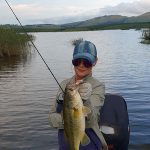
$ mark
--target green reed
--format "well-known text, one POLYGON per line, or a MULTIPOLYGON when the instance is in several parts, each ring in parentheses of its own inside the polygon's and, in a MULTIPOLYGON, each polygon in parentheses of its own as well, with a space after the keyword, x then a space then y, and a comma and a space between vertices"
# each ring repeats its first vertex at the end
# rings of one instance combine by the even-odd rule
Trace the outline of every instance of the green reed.
MULTIPOLYGON (((0 57, 4 57, 19 56, 23 56, 27 55, 30 51, 29 44, 29 38, 24 34, 19 33, 12 29, 7 29, 0 27, 0 57)), ((33 39, 33 37, 31 36, 29 37, 33 39)))
POLYGON ((148 44, 150 44, 150 28, 148 29, 146 29, 142 30, 142 39, 141 43, 148 44))
POLYGON ((72 41, 72 45, 75 46, 84 40, 82 39, 84 38, 77 38, 79 39, 75 39, 72 41))
POLYGON ((150 40, 150 28, 148 29, 143 30, 143 38, 146 40, 150 40))

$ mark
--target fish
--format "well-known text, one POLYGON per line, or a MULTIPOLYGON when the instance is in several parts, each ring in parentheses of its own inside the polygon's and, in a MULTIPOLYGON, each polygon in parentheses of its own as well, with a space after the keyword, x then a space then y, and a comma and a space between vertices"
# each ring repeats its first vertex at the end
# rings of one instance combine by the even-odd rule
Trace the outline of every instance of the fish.
POLYGON ((85 132, 85 118, 91 111, 89 108, 83 105, 83 102, 80 95, 78 91, 79 87, 79 83, 77 84, 72 84, 68 83, 66 86, 65 90, 63 106, 63 114, 64 128, 64 132, 65 138, 69 145, 70 149, 71 150, 79 150, 80 144, 80 143, 84 146, 89 144, 90 143, 90 139, 89 138, 85 132))

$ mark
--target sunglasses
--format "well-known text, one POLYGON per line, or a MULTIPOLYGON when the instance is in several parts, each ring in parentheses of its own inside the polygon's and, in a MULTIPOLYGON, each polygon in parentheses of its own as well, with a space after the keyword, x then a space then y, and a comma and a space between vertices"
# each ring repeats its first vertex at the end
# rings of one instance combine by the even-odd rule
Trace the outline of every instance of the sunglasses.
POLYGON ((82 59, 81 58, 73 60, 72 59, 72 64, 75 66, 79 66, 81 63, 82 62, 85 67, 88 68, 92 67, 92 65, 90 61, 86 59, 82 59))

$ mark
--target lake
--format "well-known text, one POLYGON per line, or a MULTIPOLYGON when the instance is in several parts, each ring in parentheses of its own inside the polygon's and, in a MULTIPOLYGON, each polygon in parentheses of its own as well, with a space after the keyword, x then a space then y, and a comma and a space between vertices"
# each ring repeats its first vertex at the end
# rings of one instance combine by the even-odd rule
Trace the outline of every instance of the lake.
MULTIPOLYGON (((108 31, 97 31, 75 32, 32 33, 36 38, 34 42, 37 47, 59 82, 73 75, 73 67, 71 63, 73 48, 71 41, 75 39, 81 38, 92 41, 96 45, 98 53, 98 62, 93 71, 93 75, 100 81, 105 82, 106 88, 106 93, 116 93, 122 95, 125 99, 127 103, 130 123, 131 130, 130 143, 129 149, 150 150, 150 45, 140 44, 141 31, 129 30, 110 30, 108 31)), ((33 54, 23 60, 13 59, 0 59, 0 150, 58 150, 57 137, 57 130, 52 129, 49 125, 48 120, 48 114, 50 106, 55 98, 58 89, 58 85, 37 53, 33 49, 33 54)))

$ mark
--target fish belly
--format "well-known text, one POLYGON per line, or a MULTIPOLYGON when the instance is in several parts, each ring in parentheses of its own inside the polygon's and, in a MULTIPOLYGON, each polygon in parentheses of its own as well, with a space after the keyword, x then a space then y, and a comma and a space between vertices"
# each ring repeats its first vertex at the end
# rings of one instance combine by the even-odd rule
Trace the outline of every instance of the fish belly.
POLYGON ((69 142, 70 148, 72 150, 78 150, 79 148, 80 143, 84 135, 85 129, 85 117, 84 117, 81 109, 77 110, 71 109, 65 109, 64 116, 64 128, 67 140, 69 142))

